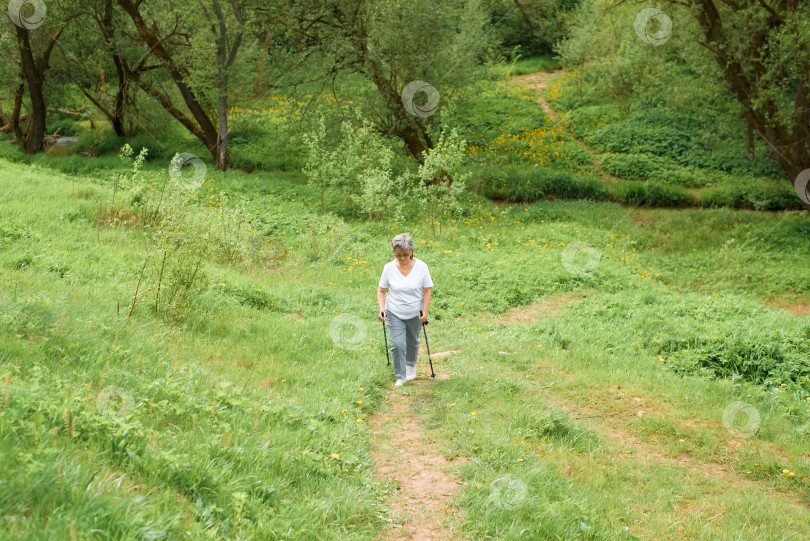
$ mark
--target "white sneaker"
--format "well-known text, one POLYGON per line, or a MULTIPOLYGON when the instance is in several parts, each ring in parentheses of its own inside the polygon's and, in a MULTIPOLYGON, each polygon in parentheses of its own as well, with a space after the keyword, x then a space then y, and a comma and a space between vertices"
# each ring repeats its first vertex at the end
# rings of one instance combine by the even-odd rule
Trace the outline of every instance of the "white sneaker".
POLYGON ((416 377, 416 368, 415 366, 411 367, 406 365, 406 381, 414 380, 416 377))
POLYGON ((398 379, 397 378, 395 385, 395 387, 399 387, 403 385, 404 384, 406 380, 398 379))

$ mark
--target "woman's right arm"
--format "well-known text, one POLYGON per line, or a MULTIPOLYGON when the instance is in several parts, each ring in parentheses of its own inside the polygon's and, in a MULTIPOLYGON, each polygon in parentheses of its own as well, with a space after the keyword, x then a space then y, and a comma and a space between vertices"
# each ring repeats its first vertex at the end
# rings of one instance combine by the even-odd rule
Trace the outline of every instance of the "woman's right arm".
POLYGON ((384 316, 385 312, 385 297, 387 292, 387 288, 378 287, 377 299, 379 310, 378 319, 384 322, 385 318, 384 316))

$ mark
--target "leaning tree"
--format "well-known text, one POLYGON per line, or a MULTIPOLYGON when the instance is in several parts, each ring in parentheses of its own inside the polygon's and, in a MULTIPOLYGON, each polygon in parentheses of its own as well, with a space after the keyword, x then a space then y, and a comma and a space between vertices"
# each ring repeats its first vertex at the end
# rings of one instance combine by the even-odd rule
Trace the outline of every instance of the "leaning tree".
POLYGON ((226 170, 228 158, 228 108, 234 89, 231 83, 234 71, 245 67, 237 61, 246 41, 256 39, 246 29, 253 0, 180 0, 169 3, 152 0, 116 0, 142 41, 141 60, 134 66, 138 69, 125 69, 132 66, 124 63, 124 76, 157 101, 160 106, 203 143, 213 156, 216 170, 226 170))
MULTIPOLYGON (((810 168, 810 2, 793 0, 666 0, 671 4, 685 7, 698 23, 703 37, 699 42, 710 54, 721 71, 727 87, 733 94, 744 110, 747 121, 771 149, 771 156, 777 160, 796 188, 802 172, 810 168)), ((810 205, 803 201, 809 211, 810 205)))
MULTIPOLYGON (((275 0, 264 5, 258 10, 273 31, 276 48, 269 53, 278 55, 277 67, 290 84, 296 84, 307 78, 295 77, 296 71, 319 81, 324 88, 355 104, 380 134, 394 135, 402 141, 407 152, 420 163, 424 163, 424 152, 436 146, 430 133, 439 115, 432 116, 438 101, 445 105, 464 87, 482 77, 482 63, 490 57, 496 36, 487 23, 487 14, 478 2, 466 0, 435 1, 431 0, 275 0), (358 84, 333 85, 341 77, 352 78, 358 84), (403 91, 408 95, 413 107, 403 106, 403 91), (408 85, 419 80, 430 85, 414 86, 408 85)), ((435 181, 450 180, 441 174, 435 181)))

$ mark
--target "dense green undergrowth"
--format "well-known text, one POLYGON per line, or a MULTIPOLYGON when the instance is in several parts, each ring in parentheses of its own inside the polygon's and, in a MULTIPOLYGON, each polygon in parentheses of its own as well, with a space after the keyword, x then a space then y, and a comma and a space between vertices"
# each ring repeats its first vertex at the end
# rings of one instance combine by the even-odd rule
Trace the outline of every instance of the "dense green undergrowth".
MULTIPOLYGON (((392 521, 387 505, 397 486, 374 480, 367 417, 382 408, 391 383, 376 319, 375 291, 393 234, 410 230, 435 282, 430 318, 431 348, 462 351, 435 364, 452 377, 438 380, 411 404, 447 456, 466 458, 456 472, 464 483, 454 503, 462 510, 461 533, 470 538, 620 539, 638 537, 767 538, 808 535, 805 518, 780 497, 810 503, 810 465, 805 454, 810 422, 810 324, 799 314, 810 298, 809 224, 796 196, 769 160, 748 160, 725 110, 631 108, 629 116, 609 100, 579 99, 575 88, 551 85, 548 97, 563 118, 564 128, 550 121, 524 87, 489 81, 466 106, 447 115, 468 141, 469 190, 458 213, 409 214, 401 222, 361 220, 346 209, 339 189, 321 195, 300 172, 306 157, 281 116, 259 107, 234 117, 230 171, 220 174, 209 165, 195 191, 165 192, 175 152, 204 153, 197 142, 174 133, 171 145, 143 135, 127 141, 63 121, 50 127, 79 135, 78 149, 100 157, 27 155, 1 140, 0 150, 0 470, 0 533, 11 538, 152 538, 375 539, 392 521), (672 458, 689 457, 722 462, 757 483, 750 492, 697 483, 671 463, 644 468, 611 455, 611 442, 555 402, 554 392, 596 409, 621 387, 660 403, 655 415, 632 415, 625 428, 672 458), (730 454, 723 411, 742 400, 762 415, 745 448, 730 454), (682 500, 725 518, 674 520, 682 500), (139 170, 116 155, 123 143, 150 150, 139 170), (548 308, 528 322, 514 319, 511 311, 536 304, 548 308)), ((552 68, 549 58, 520 61, 512 74, 552 68)), ((400 155, 394 169, 409 167, 400 155)))
MULTIPOLYGON (((395 225, 346 220, 319 212, 318 194, 296 173, 211 173, 188 202, 191 213, 242 208, 264 240, 257 258, 238 262, 217 256, 205 260, 197 294, 185 310, 170 315, 158 308, 154 290, 131 308, 142 267, 158 230, 139 221, 134 191, 122 190, 112 207, 112 179, 69 178, 47 168, 4 162, 0 174, 0 270, 4 286, 0 292, 0 458, 3 462, 2 530, 22 539, 99 531, 112 538, 138 537, 372 539, 387 524, 386 499, 393 486, 374 482, 365 421, 380 406, 391 379, 379 341, 374 294, 382 265, 390 259, 389 238, 404 229, 415 234, 417 256, 429 263, 435 283, 431 347, 461 349, 451 379, 436 386, 435 404, 426 404, 426 421, 441 429, 450 453, 471 458, 460 474, 468 482, 457 500, 468 520, 462 528, 471 538, 517 536, 522 530, 541 536, 619 538, 627 534, 613 507, 593 486, 573 484, 539 448, 559 449, 576 457, 605 452, 600 440, 564 413, 527 397, 547 383, 531 378, 536 366, 550 360, 586 378, 618 378, 630 385, 661 380, 660 391, 687 409, 689 399, 677 394, 685 383, 710 410, 740 396, 755 404, 766 417, 758 438, 784 449, 787 459, 768 459, 772 469, 758 473, 764 483, 799 494, 808 488, 807 465, 800 457, 810 413, 807 351, 810 332, 807 320, 761 304, 766 299, 801 303, 810 296, 804 213, 771 214, 723 209, 631 210, 607 202, 549 201, 500 208, 470 194, 463 219, 444 219, 441 233, 425 228, 423 216, 395 225), (560 294, 588 296, 550 320, 522 327, 491 323, 492 316, 560 294), (491 481, 508 473, 523 481, 530 493, 516 514, 493 503, 491 481), (781 466, 801 474, 786 481, 781 466), (516 459, 535 460, 527 470, 516 459)), ((774 531, 790 529, 790 518, 762 518, 774 531)), ((158 181, 166 170, 144 168, 146 176, 158 181)), ((213 244, 234 239, 211 230, 213 244)), ((743 469, 765 458, 742 458, 743 469)))

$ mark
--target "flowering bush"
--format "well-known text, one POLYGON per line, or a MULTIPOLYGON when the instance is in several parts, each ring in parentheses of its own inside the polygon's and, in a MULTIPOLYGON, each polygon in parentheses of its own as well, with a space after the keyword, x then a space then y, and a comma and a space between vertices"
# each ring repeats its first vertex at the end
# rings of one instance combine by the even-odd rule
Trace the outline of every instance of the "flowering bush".
POLYGON ((424 162, 415 169, 394 176, 392 169, 394 153, 366 122, 358 127, 347 121, 341 125, 338 142, 329 141, 323 119, 318 130, 304 137, 310 156, 304 171, 311 184, 320 188, 323 211, 325 192, 332 187, 338 189, 343 197, 344 208, 354 213, 366 215, 370 221, 387 219, 396 223, 404 221, 405 209, 421 213, 429 224, 433 223, 439 209, 445 214, 456 214, 462 210, 458 200, 464 192, 467 175, 463 173, 463 162, 466 152, 466 143, 455 130, 442 132, 434 148, 425 152, 424 162))

